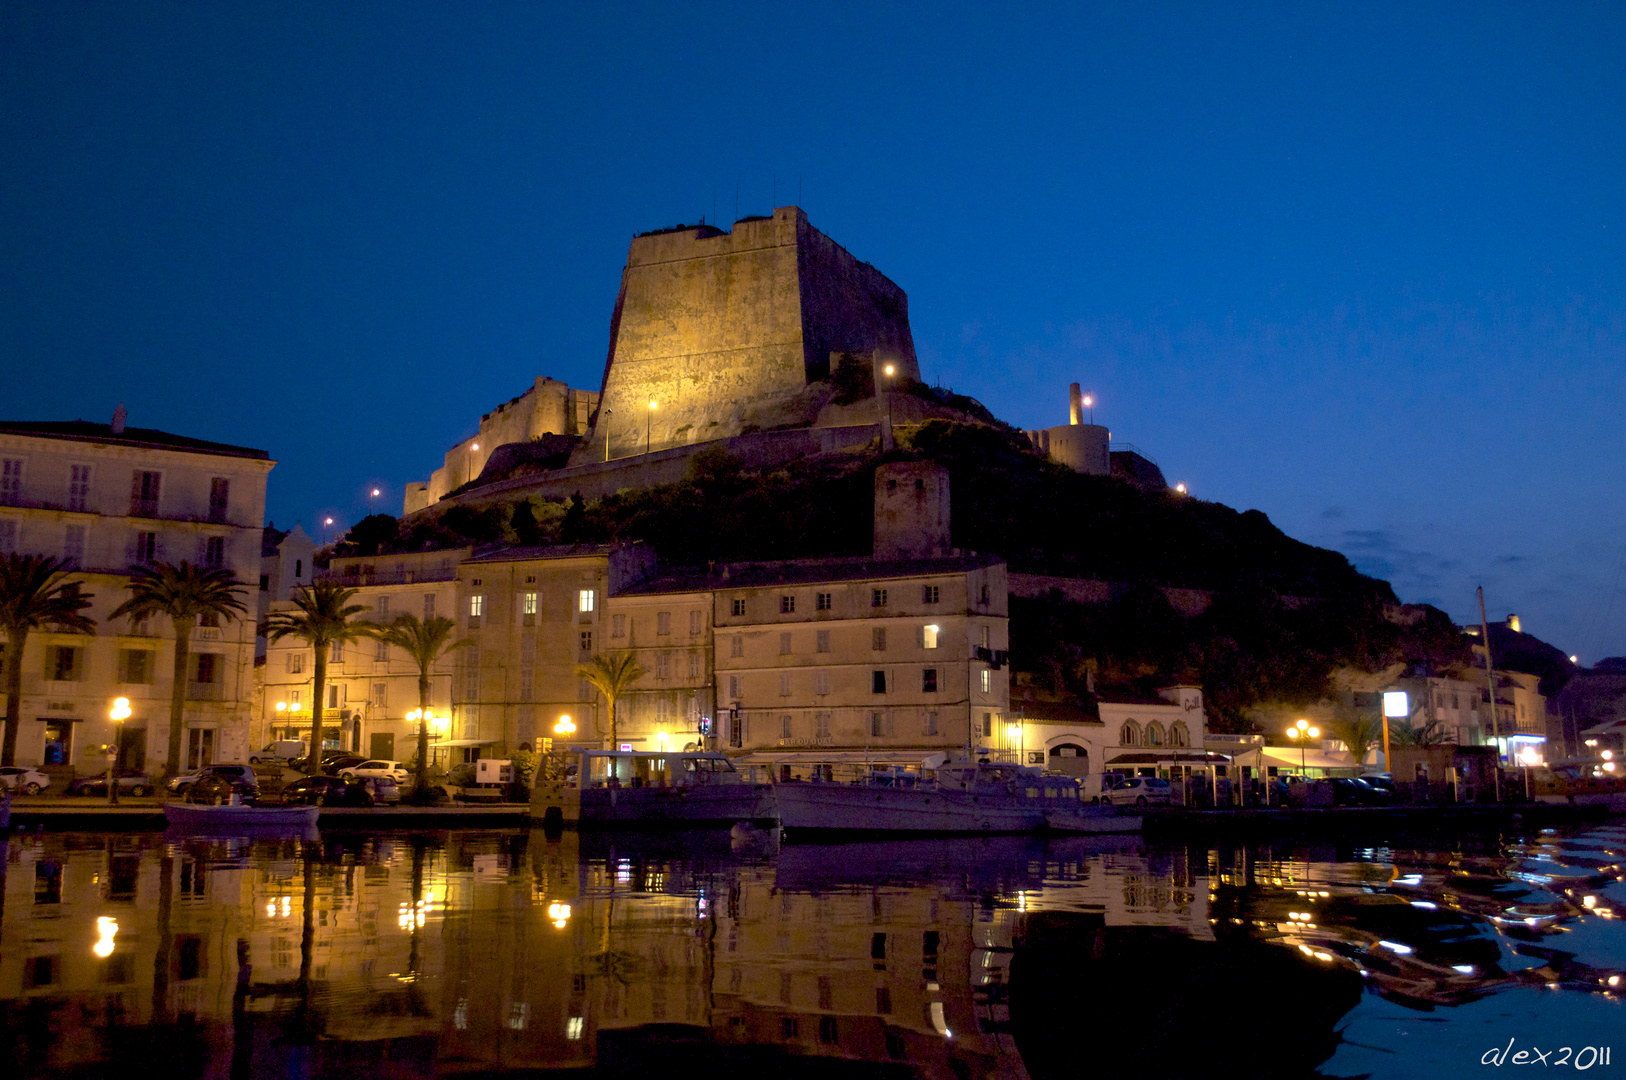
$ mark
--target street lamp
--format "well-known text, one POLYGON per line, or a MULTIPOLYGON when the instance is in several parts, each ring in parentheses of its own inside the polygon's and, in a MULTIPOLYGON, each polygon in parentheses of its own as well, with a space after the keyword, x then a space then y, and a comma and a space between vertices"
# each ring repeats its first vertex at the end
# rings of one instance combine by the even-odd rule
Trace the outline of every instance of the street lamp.
POLYGON ((1021 740, 1023 732, 1022 726, 1017 724, 1009 724, 1006 728, 1008 746, 1016 751, 1016 755, 1014 759, 1017 764, 1023 764, 1021 740))
POLYGON ((1306 773, 1305 756, 1305 742, 1319 737, 1319 729, 1309 725, 1308 721, 1301 719, 1287 730, 1288 737, 1298 741, 1301 748, 1301 778, 1306 773))
POLYGON ((613 414, 613 409, 602 409, 600 419, 604 420, 605 434, 605 462, 607 463, 611 460, 610 453, 610 441, 611 435, 608 417, 613 414))
POLYGON ((120 697, 115 699, 109 713, 110 718, 115 725, 113 742, 109 745, 107 755, 108 760, 107 767, 108 797, 109 805, 118 805, 115 769, 118 745, 121 741, 122 725, 132 714, 129 698, 120 697))
POLYGON ((1093 426, 1093 395, 1085 395, 1082 399, 1082 404, 1089 410, 1088 414, 1089 418, 1088 422, 1093 426))
POLYGON ((329 541, 329 531, 335 520, 330 516, 324 518, 324 547, 329 541))
POLYGON ((381 490, 375 487, 370 490, 369 501, 369 508, 370 514, 376 514, 376 500, 381 494, 381 490))
POLYGON ((659 404, 652 399, 649 403, 649 412, 646 418, 646 455, 650 452, 651 442, 652 420, 653 414, 659 404))
POLYGON ((572 734, 576 731, 576 726, 571 717, 567 714, 561 715, 553 730, 556 735, 564 736, 572 734))

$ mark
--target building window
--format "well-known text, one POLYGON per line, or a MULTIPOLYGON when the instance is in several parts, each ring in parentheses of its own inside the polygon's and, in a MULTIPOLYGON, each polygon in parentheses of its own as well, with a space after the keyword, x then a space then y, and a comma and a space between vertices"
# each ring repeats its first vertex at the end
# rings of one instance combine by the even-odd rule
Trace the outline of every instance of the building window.
POLYGON ((791 673, 781 673, 779 677, 779 690, 780 696, 786 697, 790 696, 792 691, 791 686, 792 680, 791 673))
POLYGON ((816 651, 820 653, 828 653, 831 651, 830 644, 830 630, 818 630, 816 633, 816 651))
POLYGON ((623 614, 616 614, 612 616, 612 626, 611 633, 613 638, 624 638, 626 635, 626 616, 623 614))
POLYGON ((940 602, 940 587, 935 585, 924 585, 922 591, 922 602, 925 604, 936 604, 940 602))
POLYGON ((77 648, 70 646, 54 646, 49 651, 47 677, 55 681, 77 681, 80 676, 80 667, 77 648))
POLYGON ((579 599, 578 603, 579 611, 583 613, 589 613, 595 611, 595 605, 596 595, 595 590, 589 589, 579 590, 579 599))
POLYGON ((295 571, 294 578, 296 582, 302 578, 303 574, 303 564, 302 559, 296 559, 295 566, 295 571))
POLYGON ((534 592, 524 592, 521 601, 522 625, 531 626, 535 624, 538 606, 538 594, 534 592))
POLYGON ((701 677, 701 655, 696 652, 689 652, 687 658, 687 676, 690 681, 695 680, 701 677))
MULTIPOLYGON (((196 728, 188 730, 188 747, 187 756, 188 768, 196 770, 203 768, 213 763, 215 750, 215 730, 211 728, 196 728)), ((194 956, 193 963, 197 961, 194 956)))
POLYGON ((814 673, 814 694, 824 695, 829 693, 829 671, 819 670, 814 673))
POLYGON ((979 647, 986 649, 991 647, 990 643, 991 639, 990 627, 985 625, 979 628, 979 647))
POLYGON ((821 611, 827 611, 832 609, 833 605, 833 593, 829 592, 818 592, 816 595, 816 610, 821 611))
POLYGON ((202 684, 212 684, 218 681, 217 676, 219 667, 217 654, 209 653, 197 653, 195 659, 195 682, 202 684))
POLYGON ((877 711, 870 714, 870 736, 875 737, 884 737, 890 734, 889 715, 883 711, 877 711))
POLYGON ((1171 727, 1169 734, 1169 744, 1174 747, 1186 747, 1189 743, 1188 730, 1183 722, 1178 722, 1171 727))
POLYGON ((474 595, 470 597, 469 612, 471 619, 479 619, 483 614, 483 607, 484 595, 474 595))
POLYGON ((921 627, 920 644, 923 649, 937 649, 940 627, 934 624, 929 624, 921 627))
POLYGON ((423 619, 427 620, 435 617, 436 613, 436 601, 435 594, 431 593, 426 593, 423 598, 423 619))
POLYGON ((157 517, 161 485, 161 473, 154 471, 138 471, 133 472, 131 506, 131 516, 150 517, 157 517))
POLYGON ((743 635, 736 634, 731 637, 730 642, 730 656, 733 658, 742 658, 744 655, 744 642, 743 635))
POLYGON ((670 635, 671 631, 671 612, 667 611, 657 611, 657 635, 670 635))
POLYGON ((373 682, 370 702, 370 707, 381 710, 387 708, 387 692, 388 684, 384 682, 373 682))
POLYGON ((882 627, 872 628, 872 651, 886 651, 886 628, 882 627))
POLYGON ((792 652, 791 643, 791 634, 788 632, 782 632, 779 636, 779 655, 788 655, 792 652))
POLYGON ((209 521, 216 523, 226 523, 229 504, 229 495, 230 483, 228 478, 215 477, 211 479, 209 502, 209 521))
POLYGON ((68 567, 76 569, 83 565, 86 546, 86 527, 82 525, 70 525, 65 526, 64 547, 64 559, 68 567))
POLYGON ((380 615, 388 615, 390 611, 390 597, 387 595, 382 595, 377 598, 377 610, 380 615))
POLYGON ((827 711, 820 711, 815 714, 816 728, 816 735, 822 740, 827 740, 830 735, 830 727, 831 713, 827 711))
POLYGON ((937 680, 937 669, 927 668, 922 671, 922 693, 936 693, 938 689, 937 680))
POLYGON ((125 684, 142 685, 151 684, 153 676, 153 654, 150 650, 140 649, 129 649, 120 651, 120 682, 125 684))
POLYGON ((989 712, 984 712, 982 716, 982 729, 981 733, 984 738, 992 737, 993 731, 993 715, 989 712))
POLYGON ((302 674, 305 666, 304 663, 305 657, 303 651, 295 650, 286 654, 286 669, 288 674, 302 674))
POLYGON ((728 681, 728 692, 731 700, 738 700, 742 698, 742 681, 740 676, 729 676, 728 681))
POLYGON ((1126 746, 1134 746, 1139 744, 1139 733, 1137 725, 1130 721, 1123 724, 1120 733, 1120 744, 1126 746))
POLYGON ((980 687, 980 691, 985 694, 990 692, 991 684, 991 675, 989 669, 985 668, 979 672, 980 687))
POLYGON ((388 643, 381 640, 376 642, 375 647, 375 662, 382 663, 387 663, 388 659, 388 643))
POLYGON ((735 617, 743 617, 746 613, 746 602, 744 598, 733 598, 731 601, 731 614, 735 617))
POLYGON ((698 609, 689 611, 689 634, 692 636, 699 636, 703 631, 703 612, 698 609))
POLYGON ((204 565, 209 568, 219 568, 223 566, 225 561, 225 537, 210 537, 205 541, 204 560, 204 565))
POLYGON ((795 599, 794 595, 781 595, 779 599, 779 609, 781 614, 791 614, 795 612, 795 599))
POLYGON ((221 627, 221 615, 217 612, 204 612, 197 617, 197 626, 217 629, 221 627))
POLYGON ((342 664, 344 660, 344 641, 333 641, 329 648, 329 659, 332 664, 342 664))
POLYGON ((530 702, 533 698, 534 670, 529 668, 521 668, 519 675, 519 701, 530 702))
POLYGON ((136 534, 135 557, 135 563, 151 563, 156 561, 156 532, 143 531, 136 534))
POLYGON ((670 674, 670 657, 668 652, 663 650, 656 655, 656 677, 659 679, 667 679, 670 674))
POLYGON ((933 710, 926 711, 923 728, 923 735, 928 736, 936 736, 938 733, 938 712, 933 710))
POLYGON ((24 462, 20 459, 4 459, 0 464, 0 503, 15 505, 21 502, 22 480, 24 462))
POLYGON ((979 599, 979 605, 986 607, 991 603, 990 592, 990 586, 986 583, 980 586, 979 599))
POLYGON ((1145 732, 1146 741, 1146 745, 1155 747, 1163 745, 1164 741, 1163 730, 1160 724, 1153 722, 1148 725, 1145 732))
POLYGON ((793 737, 793 718, 791 714, 783 714, 780 718, 781 738, 789 740, 793 737))
POLYGON ((886 671, 882 670, 874 670, 872 673, 872 693, 877 694, 885 694, 887 691, 886 671))
POLYGON ((872 607, 879 608, 887 606, 887 590, 883 588, 872 589, 872 607))
POLYGON ((68 498, 68 510, 82 513, 87 510, 91 470, 89 465, 71 465, 68 498))
POLYGON ((579 648, 581 653, 588 654, 592 653, 593 643, 593 635, 591 630, 586 631, 581 631, 579 635, 579 648))

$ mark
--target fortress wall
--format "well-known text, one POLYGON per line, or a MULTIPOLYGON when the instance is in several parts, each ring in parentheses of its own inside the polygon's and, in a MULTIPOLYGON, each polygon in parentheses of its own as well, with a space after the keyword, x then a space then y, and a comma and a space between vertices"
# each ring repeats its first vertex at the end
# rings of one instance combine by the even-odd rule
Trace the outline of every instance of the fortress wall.
POLYGON ((536 377, 532 387, 517 398, 501 405, 481 418, 478 433, 458 443, 446 453, 443 466, 433 472, 427 486, 427 501, 432 504, 450 491, 479 476, 492 453, 501 445, 528 441, 545 434, 580 434, 586 430, 587 419, 596 405, 597 395, 590 392, 570 389, 565 383, 545 377, 536 377))
POLYGON ((633 239, 615 308, 598 424, 572 459, 572 466, 604 461, 607 450, 611 459, 735 436, 751 424, 762 428, 812 423, 822 400, 807 391, 808 382, 827 373, 830 351, 887 350, 912 378, 918 376, 903 290, 812 228, 800 208, 783 206, 769 218, 736 222, 731 233, 701 226, 633 239))

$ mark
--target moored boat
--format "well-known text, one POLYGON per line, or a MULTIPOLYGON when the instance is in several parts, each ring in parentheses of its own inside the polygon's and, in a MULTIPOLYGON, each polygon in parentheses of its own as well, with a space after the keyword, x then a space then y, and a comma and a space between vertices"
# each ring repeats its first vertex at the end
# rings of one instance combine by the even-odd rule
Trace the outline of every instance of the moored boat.
POLYGON ((1532 774, 1532 792, 1537 801, 1588 806, 1602 806, 1615 811, 1626 811, 1626 777, 1620 775, 1613 760, 1599 757, 1557 760, 1535 768, 1532 774))
POLYGON ((211 805, 184 803, 169 803, 164 806, 165 817, 171 826, 212 831, 223 831, 229 829, 304 829, 315 824, 321 808, 315 806, 264 807, 245 805, 211 805))
POLYGON ((539 779, 532 790, 532 817, 546 824, 573 824, 580 827, 641 828, 732 825, 741 821, 766 826, 778 823, 772 785, 736 768, 727 756, 713 751, 618 751, 584 750, 577 753, 574 769, 561 776, 539 779))
POLYGON ((821 779, 782 781, 773 786, 780 822, 788 838, 825 834, 952 834, 981 835, 1041 832, 1090 833, 1136 832, 1141 828, 1141 819, 1110 807, 1085 804, 1078 780, 1013 764, 966 760, 949 762, 935 756, 925 761, 920 772, 901 770, 868 773, 849 783, 821 779))

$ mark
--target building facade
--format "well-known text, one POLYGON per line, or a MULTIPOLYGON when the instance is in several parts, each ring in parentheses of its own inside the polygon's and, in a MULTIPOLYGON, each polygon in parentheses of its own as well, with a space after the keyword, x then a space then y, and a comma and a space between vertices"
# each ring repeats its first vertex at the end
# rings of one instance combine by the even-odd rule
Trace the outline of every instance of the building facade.
POLYGON ((168 740, 174 649, 173 626, 164 615, 141 621, 110 616, 125 599, 132 566, 183 561, 230 570, 244 585, 245 618, 209 620, 193 629, 187 673, 183 767, 242 757, 247 752, 254 679, 256 601, 267 478, 274 463, 264 451, 196 440, 148 429, 125 428, 122 408, 111 425, 83 422, 0 422, 0 552, 49 555, 66 559, 92 605, 84 612, 98 624, 93 634, 31 633, 22 662, 22 727, 17 739, 17 762, 75 774, 105 769, 104 745, 117 745, 121 767, 160 769, 168 740), (119 726, 108 717, 116 697, 128 697, 133 715, 119 726))

